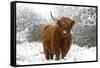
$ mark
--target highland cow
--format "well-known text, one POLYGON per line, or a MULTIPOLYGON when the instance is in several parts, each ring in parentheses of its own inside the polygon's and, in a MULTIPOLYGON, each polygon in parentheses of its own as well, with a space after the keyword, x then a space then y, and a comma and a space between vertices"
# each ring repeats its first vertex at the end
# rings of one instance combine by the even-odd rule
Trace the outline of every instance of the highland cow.
POLYGON ((61 19, 57 20, 55 23, 55 25, 48 25, 43 29, 42 34, 42 39, 43 47, 46 59, 49 60, 49 59, 53 59, 53 58, 55 54, 55 59, 58 60, 60 59, 60 54, 61 56, 61 58, 64 59, 64 58, 68 52, 72 44, 72 36, 71 32, 72 28, 75 23, 74 21, 66 17, 61 17, 61 19))

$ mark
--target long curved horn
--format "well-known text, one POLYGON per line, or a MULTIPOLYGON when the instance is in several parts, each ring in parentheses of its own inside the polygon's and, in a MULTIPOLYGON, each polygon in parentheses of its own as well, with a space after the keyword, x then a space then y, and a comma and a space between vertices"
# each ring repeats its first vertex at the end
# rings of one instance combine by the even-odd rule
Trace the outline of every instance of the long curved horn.
POLYGON ((51 17, 53 20, 57 20, 53 17, 51 10, 50 12, 51 17))

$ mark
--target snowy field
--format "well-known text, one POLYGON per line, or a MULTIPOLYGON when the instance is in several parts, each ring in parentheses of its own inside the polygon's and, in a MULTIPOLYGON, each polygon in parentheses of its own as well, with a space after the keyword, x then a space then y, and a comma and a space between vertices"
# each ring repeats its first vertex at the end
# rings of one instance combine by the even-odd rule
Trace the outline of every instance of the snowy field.
POLYGON ((91 61, 96 60, 96 47, 88 48, 84 47, 80 47, 76 45, 72 45, 72 46, 69 52, 65 58, 66 59, 62 59, 58 61, 54 60, 46 60, 44 55, 43 50, 42 43, 40 42, 33 42, 31 43, 25 42, 21 44, 17 44, 17 56, 16 54, 17 57, 16 62, 17 60, 17 65, 21 65, 34 64, 40 64, 51 63, 55 63, 70 62, 85 61, 91 61))

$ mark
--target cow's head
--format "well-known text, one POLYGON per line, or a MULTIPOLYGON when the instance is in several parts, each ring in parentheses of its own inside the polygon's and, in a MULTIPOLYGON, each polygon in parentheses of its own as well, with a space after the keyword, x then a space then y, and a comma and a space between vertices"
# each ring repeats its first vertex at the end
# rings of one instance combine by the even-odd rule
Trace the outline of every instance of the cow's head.
POLYGON ((71 30, 73 26, 75 23, 75 21, 70 19, 66 17, 61 17, 61 19, 57 20, 57 24, 59 27, 60 28, 63 30, 71 30))
POLYGON ((59 19, 54 18, 51 12, 50 13, 53 20, 56 20, 56 23, 59 28, 64 32, 62 33, 66 33, 70 32, 73 27, 75 23, 75 21, 70 19, 67 17, 62 17, 59 19))

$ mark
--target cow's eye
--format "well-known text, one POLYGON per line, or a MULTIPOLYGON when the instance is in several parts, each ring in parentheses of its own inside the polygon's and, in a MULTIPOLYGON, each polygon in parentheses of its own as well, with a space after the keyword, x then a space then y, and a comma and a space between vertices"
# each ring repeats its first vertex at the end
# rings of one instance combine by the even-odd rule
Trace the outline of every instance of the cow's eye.
POLYGON ((65 27, 67 27, 67 24, 65 24, 65 27))
POLYGON ((64 25, 66 28, 68 26, 65 22, 64 25))
POLYGON ((66 25, 65 22, 62 22, 62 25, 66 25))

